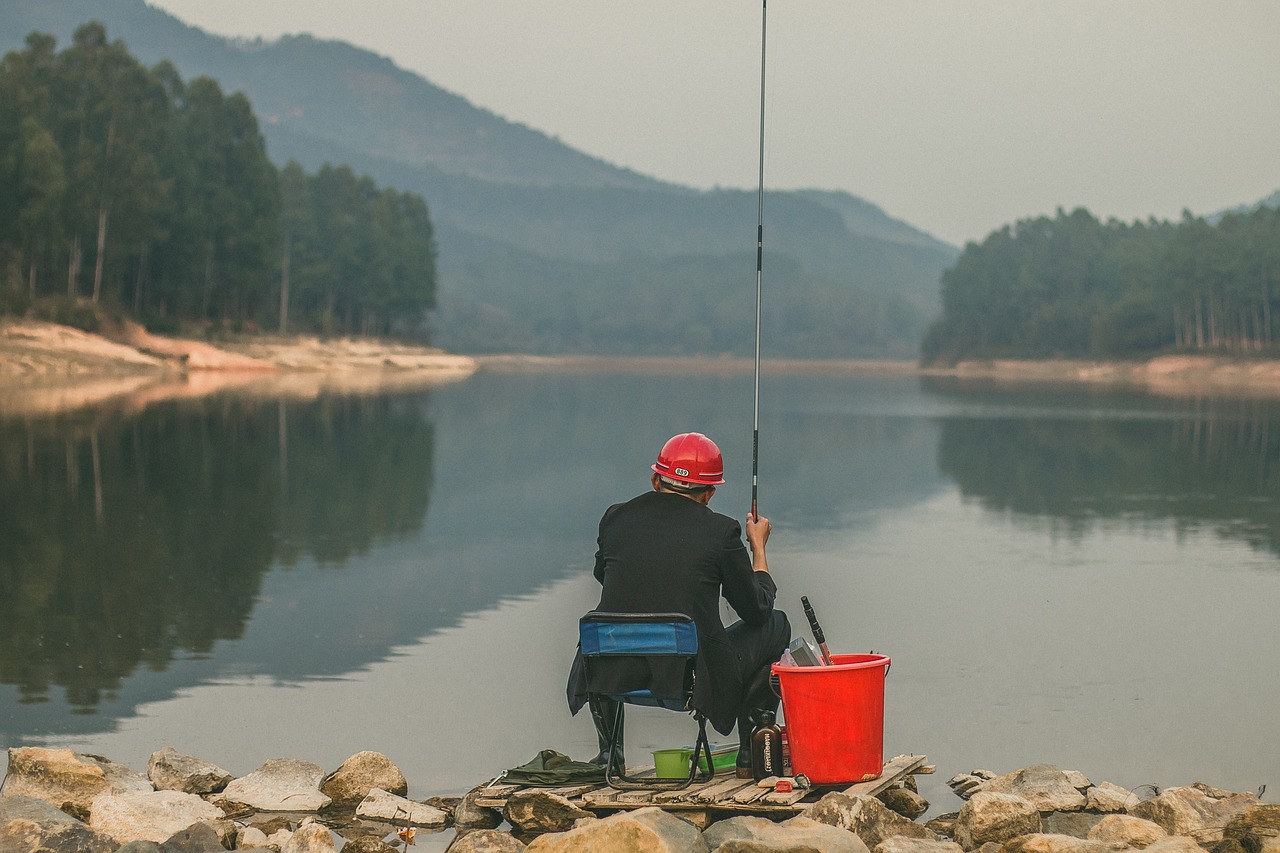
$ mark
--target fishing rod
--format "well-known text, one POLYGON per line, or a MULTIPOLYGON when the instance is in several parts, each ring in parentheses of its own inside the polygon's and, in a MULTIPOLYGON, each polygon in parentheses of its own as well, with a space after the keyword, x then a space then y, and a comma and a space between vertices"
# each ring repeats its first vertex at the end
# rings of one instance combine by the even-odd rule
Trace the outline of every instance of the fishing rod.
POLYGON ((758 486, 759 438, 761 316, 763 241, 764 177, 765 113, 765 76, 767 0, 762 0, 759 153, 758 211, 754 354, 754 392, 751 514, 754 521, 759 519, 757 507, 758 486))

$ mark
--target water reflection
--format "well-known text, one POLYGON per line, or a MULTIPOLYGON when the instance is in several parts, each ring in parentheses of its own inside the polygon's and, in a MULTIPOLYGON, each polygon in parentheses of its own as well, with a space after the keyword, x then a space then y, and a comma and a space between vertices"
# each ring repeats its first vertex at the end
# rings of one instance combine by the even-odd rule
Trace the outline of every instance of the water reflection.
POLYGON ((381 542, 403 537, 419 529, 427 512, 432 467, 433 429, 410 400, 386 397, 332 398, 306 403, 263 402, 230 397, 153 406, 134 419, 114 413, 30 422, 0 421, 0 682, 17 686, 21 704, 46 703, 56 687, 73 713, 88 713, 117 692, 125 678, 141 668, 164 671, 175 658, 207 656, 217 641, 242 637, 269 566, 309 559, 334 565, 381 542))
POLYGON ((1054 518, 1062 529, 1078 536, 1100 520, 1171 521, 1178 530, 1205 529, 1280 556, 1280 403, 1270 400, 1138 400, 1110 397, 1111 407, 1097 407, 1109 397, 1095 395, 1090 406, 1027 418, 1034 397, 1024 393, 1021 415, 944 419, 938 447, 938 468, 958 484, 964 496, 978 499, 987 509, 1054 518))

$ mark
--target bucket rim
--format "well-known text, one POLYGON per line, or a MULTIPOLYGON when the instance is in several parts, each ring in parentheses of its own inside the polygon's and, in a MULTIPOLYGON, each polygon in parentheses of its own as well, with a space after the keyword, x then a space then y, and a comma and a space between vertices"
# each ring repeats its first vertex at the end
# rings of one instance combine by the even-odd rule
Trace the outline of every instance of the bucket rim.
POLYGON ((786 666, 776 662, 771 665, 771 671, 780 674, 819 674, 824 672, 843 671, 888 667, 891 663, 890 657, 886 655, 870 653, 872 654, 835 654, 831 656, 833 664, 824 666, 786 666))

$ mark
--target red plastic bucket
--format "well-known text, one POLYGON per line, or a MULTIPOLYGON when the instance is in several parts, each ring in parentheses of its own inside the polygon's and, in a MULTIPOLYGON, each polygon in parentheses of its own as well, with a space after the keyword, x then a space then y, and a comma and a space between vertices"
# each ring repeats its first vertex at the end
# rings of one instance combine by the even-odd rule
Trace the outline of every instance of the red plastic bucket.
POLYGON ((883 771, 884 684, 891 662, 887 656, 874 654, 833 655, 831 666, 784 666, 776 663, 771 668, 779 679, 793 772, 806 775, 814 784, 853 783, 877 778, 883 771))

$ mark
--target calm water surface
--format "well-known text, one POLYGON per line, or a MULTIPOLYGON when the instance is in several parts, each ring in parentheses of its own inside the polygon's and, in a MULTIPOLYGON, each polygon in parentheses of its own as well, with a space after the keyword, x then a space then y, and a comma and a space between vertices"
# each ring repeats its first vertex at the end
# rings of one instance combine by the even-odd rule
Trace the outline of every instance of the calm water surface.
MULTIPOLYGON (((591 373, 479 374, 463 384, 412 395, 281 401, 232 396, 34 420, 0 416, 0 745, 58 745, 102 754, 144 770, 149 753, 167 744, 246 774, 270 757, 302 757, 331 768, 359 749, 384 751, 406 771, 413 796, 460 793, 549 746, 582 758, 596 751, 590 719, 569 717, 562 692, 579 616, 597 601, 590 572, 596 521, 605 507, 645 489, 653 452, 670 433, 698 428, 722 444, 730 477, 712 507, 742 517, 749 504, 751 401, 750 375, 591 373)), ((800 625, 800 594, 814 601, 833 651, 888 653, 885 753, 925 752, 940 770, 922 786, 939 813, 959 806, 944 780, 979 766, 1002 772, 1045 761, 1128 786, 1204 781, 1238 790, 1279 782, 1280 614, 1280 404, 1245 400, 1172 400, 1080 389, 1002 391, 904 377, 765 376, 761 417, 761 510, 775 522, 770 556, 783 605, 800 625)), ((629 757, 690 740, 690 719, 653 711, 628 719, 629 757)))

